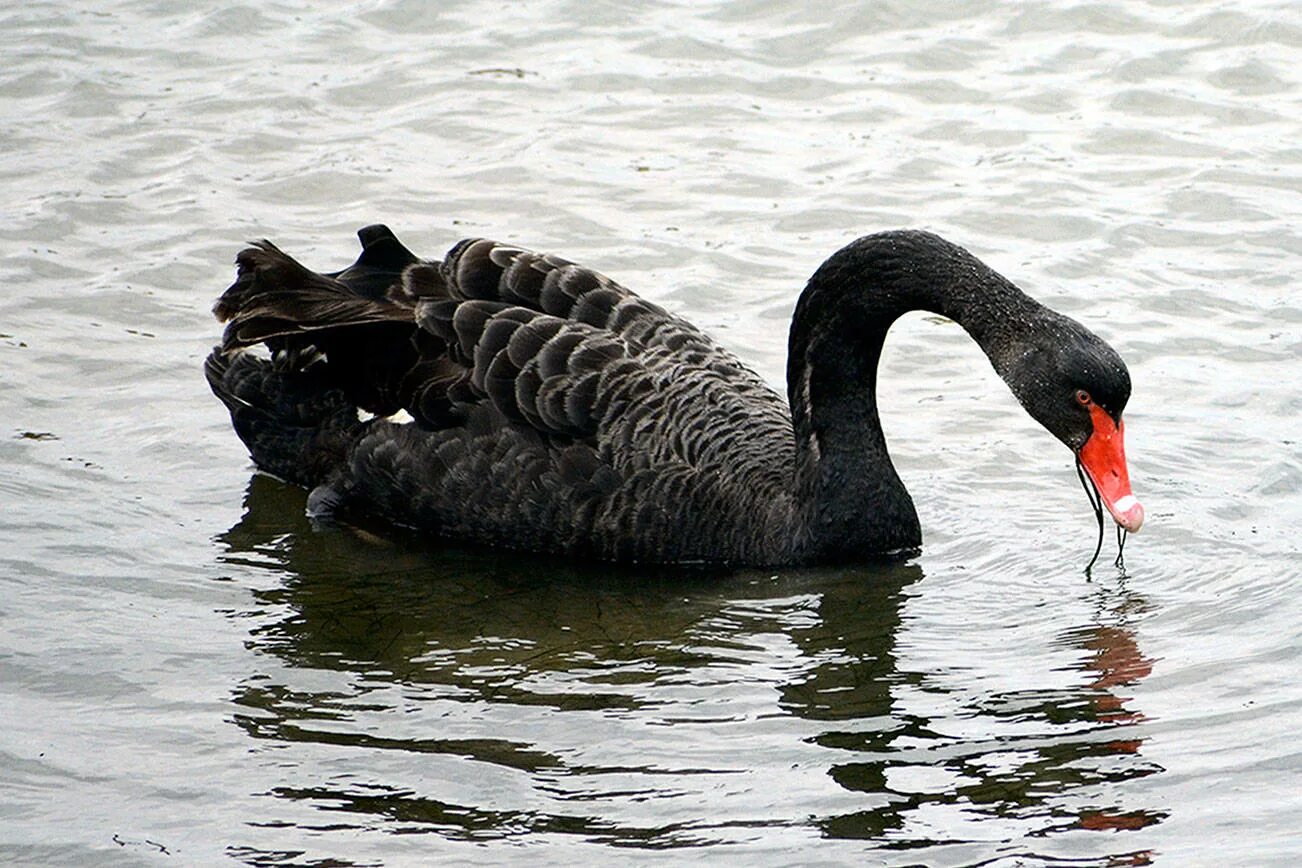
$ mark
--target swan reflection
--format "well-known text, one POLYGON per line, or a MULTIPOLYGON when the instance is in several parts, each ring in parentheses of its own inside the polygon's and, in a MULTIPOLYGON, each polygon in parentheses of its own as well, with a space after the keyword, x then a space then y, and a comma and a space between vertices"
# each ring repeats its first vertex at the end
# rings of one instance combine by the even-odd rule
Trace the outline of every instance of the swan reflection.
MULTIPOLYGON (((1161 821, 1164 811, 1138 803, 1126 783, 1162 770, 1144 757, 1144 714, 1127 692, 1153 668, 1131 626, 1147 604, 1122 583, 1087 585, 1095 610, 1089 622, 1044 639, 1076 660, 1067 671, 1031 673, 1017 688, 990 692, 962 681, 962 659, 946 677, 909 663, 900 638, 926 626, 906 616, 911 602, 928 593, 917 563, 877 563, 854 569, 719 573, 667 568, 633 570, 444 548, 348 528, 314 529, 303 516, 303 492, 258 475, 249 486, 245 516, 218 541, 252 587, 249 609, 231 614, 249 623, 250 674, 233 689, 234 720, 261 749, 274 749, 278 783, 268 789, 275 823, 304 827, 334 816, 328 825, 473 840, 556 833, 625 846, 663 847, 767 841, 779 847, 816 837, 875 841, 887 851, 1025 839, 1057 853, 1056 838, 1094 830, 1135 830, 1161 821)), ((1095 837, 1098 852, 1134 863, 1148 855, 1118 839, 1095 837)))

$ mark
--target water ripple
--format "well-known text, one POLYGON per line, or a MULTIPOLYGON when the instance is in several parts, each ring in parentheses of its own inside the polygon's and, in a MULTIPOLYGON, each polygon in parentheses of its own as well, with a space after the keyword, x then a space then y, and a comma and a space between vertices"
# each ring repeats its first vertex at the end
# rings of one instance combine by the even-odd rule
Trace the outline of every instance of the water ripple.
POLYGON ((265 864, 618 859, 682 849, 763 863, 876 861, 887 864, 1114 864, 1285 863, 1298 854, 1295 731, 1302 722, 1295 669, 1302 452, 1297 441, 1299 354, 1296 59, 1302 28, 1287 2, 1165 5, 1129 0, 993 8, 977 2, 803 5, 777 0, 685 4, 409 2, 196 8, 125 0, 83 10, 43 1, 1 12, 0 271, 0 495, 1 730, 0 856, 21 862, 125 861, 159 855, 265 864), (447 549, 377 528, 319 529, 302 518, 304 494, 256 476, 197 371, 218 332, 206 313, 240 242, 268 235, 320 268, 349 262, 355 228, 382 218, 429 256, 472 234, 514 240, 589 263, 712 330, 781 388, 788 319, 799 287, 824 256, 857 234, 890 226, 924 226, 954 237, 1041 299, 1094 326, 1126 356, 1136 385, 1126 425, 1135 486, 1151 513, 1120 567, 1081 572, 1093 545, 1092 520, 1064 451, 1025 417, 959 327, 935 317, 909 316, 891 331, 879 387, 887 437, 924 520, 925 551, 910 562, 836 571, 737 572, 621 571, 447 549))

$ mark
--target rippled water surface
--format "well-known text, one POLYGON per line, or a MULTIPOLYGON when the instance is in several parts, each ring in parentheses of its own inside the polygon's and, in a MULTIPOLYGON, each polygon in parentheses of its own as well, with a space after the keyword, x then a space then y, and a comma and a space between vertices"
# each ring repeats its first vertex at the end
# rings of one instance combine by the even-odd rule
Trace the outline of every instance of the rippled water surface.
POLYGON ((1292 864, 1302 855, 1299 527, 1302 523, 1299 78, 1302 16, 1293 2, 798 3, 793 0, 645 4, 410 2, 227 5, 208 11, 160 1, 7 5, 0 23, 0 861, 42 864, 413 864, 428 861, 719 859, 753 862, 959 865, 1292 864), (1095 532, 1066 451, 1026 417, 958 326, 916 315, 893 329, 880 377, 886 432, 924 523, 925 550, 911 561, 829 571, 625 571, 446 547, 386 530, 310 527, 303 492, 256 475, 199 369, 219 330, 207 312, 242 241, 266 235, 320 269, 352 261, 355 228, 380 219, 430 257, 467 234, 515 241, 587 263, 708 328, 781 389, 787 321, 800 285, 825 256, 856 235, 894 226, 927 227, 963 244, 1043 301, 1089 323, 1126 357, 1136 384, 1126 426, 1133 481, 1150 514, 1124 561, 1082 574, 1095 532))

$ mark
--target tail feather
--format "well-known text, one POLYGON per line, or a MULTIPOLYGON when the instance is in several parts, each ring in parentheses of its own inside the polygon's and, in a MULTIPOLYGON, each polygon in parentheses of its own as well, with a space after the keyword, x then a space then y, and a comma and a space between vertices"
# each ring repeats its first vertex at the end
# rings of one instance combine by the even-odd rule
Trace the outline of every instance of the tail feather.
MULTIPOLYGON (((411 322, 411 307, 383 297, 376 298, 361 294, 341 279, 311 271, 265 239, 240 252, 236 258, 237 278, 215 304, 213 311, 218 320, 227 323, 222 345, 224 352, 247 347, 274 339, 306 335, 329 329, 380 322, 411 322)), ((367 282, 374 282, 374 270, 369 270, 367 282)))
POLYGON ((414 313, 415 301, 405 291, 402 275, 419 261, 386 227, 377 224, 358 231, 364 249, 354 265, 333 274, 314 273, 265 239, 238 253, 236 279, 213 307, 218 319, 227 323, 220 350, 228 355, 262 343, 277 355, 329 358, 334 387, 341 389, 356 406, 378 415, 389 415, 411 403, 413 395, 405 380, 421 359, 414 313))
POLYGON ((403 289, 402 273, 419 261, 386 227, 377 225, 358 232, 364 249, 354 265, 330 275, 311 271, 268 241, 259 241, 237 254, 237 278, 213 306, 215 316, 227 324, 222 341, 205 362, 205 373, 214 394, 228 407, 234 427, 260 469, 285 480, 308 487, 318 486, 342 468, 366 424, 358 420, 359 408, 385 417, 411 402, 415 373, 423 381, 453 376, 437 367, 438 348, 430 355, 435 361, 422 364, 422 341, 413 314, 415 302, 403 289), (266 344, 273 356, 268 360, 243 351, 257 344, 266 344))

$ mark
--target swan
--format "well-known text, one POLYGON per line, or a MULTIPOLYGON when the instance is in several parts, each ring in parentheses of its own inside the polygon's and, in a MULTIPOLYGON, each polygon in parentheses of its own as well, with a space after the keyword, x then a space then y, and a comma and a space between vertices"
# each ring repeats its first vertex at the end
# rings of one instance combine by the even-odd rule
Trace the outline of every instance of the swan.
POLYGON ((922 536, 916 510, 887 453, 875 396, 878 361, 887 331, 898 316, 919 308, 956 320, 976 342, 1028 413, 1071 450, 1119 528, 1137 532, 1145 515, 1128 482, 1122 414, 1132 391, 1128 370, 1117 352, 1083 325, 1038 303, 966 250, 927 231, 895 229, 861 237, 836 252, 814 272, 796 303, 788 341, 787 402, 699 329, 598 273, 561 258, 483 239, 462 240, 440 261, 419 260, 382 224, 359 230, 362 252, 353 266, 328 274, 311 271, 265 240, 238 253, 236 280, 213 307, 226 330, 205 363, 206 377, 260 470, 308 489, 311 514, 362 513, 447 538, 509 549, 626 562, 786 565, 844 562, 919 548, 922 536))

